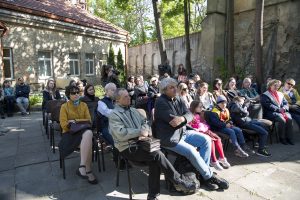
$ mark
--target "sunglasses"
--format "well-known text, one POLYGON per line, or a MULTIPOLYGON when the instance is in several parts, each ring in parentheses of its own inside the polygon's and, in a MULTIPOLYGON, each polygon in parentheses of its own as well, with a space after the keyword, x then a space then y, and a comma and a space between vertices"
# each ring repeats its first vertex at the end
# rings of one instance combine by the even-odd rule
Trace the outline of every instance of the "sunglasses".
POLYGON ((290 83, 286 83, 289 85, 293 87, 294 85, 290 83))
POLYGON ((217 82, 217 85, 221 85, 223 84, 219 82, 218 84, 217 82))
POLYGON ((79 92, 70 92, 71 95, 75 95, 80 93, 79 92))

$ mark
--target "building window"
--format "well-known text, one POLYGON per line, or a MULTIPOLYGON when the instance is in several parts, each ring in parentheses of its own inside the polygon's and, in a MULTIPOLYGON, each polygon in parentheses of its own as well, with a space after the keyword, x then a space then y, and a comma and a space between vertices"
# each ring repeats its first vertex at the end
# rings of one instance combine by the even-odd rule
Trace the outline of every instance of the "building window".
POLYGON ((93 75, 94 73, 94 54, 86 54, 86 60, 85 58, 86 68, 86 75, 93 75))
POLYGON ((99 63, 101 68, 102 66, 107 64, 107 60, 108 56, 107 54, 102 54, 101 52, 100 57, 99 63))
POLYGON ((70 53, 69 55, 69 59, 70 73, 69 71, 70 75, 76 76, 79 76, 80 74, 79 59, 79 55, 76 53, 70 53))
POLYGON ((43 77, 46 78, 51 76, 52 74, 52 55, 50 51, 39 51, 38 54, 39 71, 39 76, 43 78, 43 77))
POLYGON ((12 49, 8 48, 4 48, 3 51, 3 55, 4 71, 4 78, 9 79, 13 79, 14 77, 14 72, 12 58, 12 49))

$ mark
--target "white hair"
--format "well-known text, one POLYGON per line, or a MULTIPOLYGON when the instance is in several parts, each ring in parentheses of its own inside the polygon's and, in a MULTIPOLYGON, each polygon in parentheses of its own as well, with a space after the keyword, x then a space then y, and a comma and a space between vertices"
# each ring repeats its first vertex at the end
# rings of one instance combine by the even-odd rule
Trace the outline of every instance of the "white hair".
POLYGON ((177 85, 177 81, 175 79, 171 78, 167 77, 169 78, 165 78, 161 80, 159 87, 161 93, 164 94, 166 90, 167 87, 171 85, 177 85))
POLYGON ((110 82, 111 83, 107 83, 104 88, 105 89, 105 93, 106 92, 111 89, 114 88, 116 88, 116 85, 115 84, 110 82))

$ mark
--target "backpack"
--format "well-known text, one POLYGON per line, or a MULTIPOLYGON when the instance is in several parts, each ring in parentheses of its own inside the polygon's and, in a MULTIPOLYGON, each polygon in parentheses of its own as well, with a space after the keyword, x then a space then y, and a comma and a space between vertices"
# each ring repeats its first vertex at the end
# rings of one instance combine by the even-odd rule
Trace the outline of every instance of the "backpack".
POLYGON ((196 187, 196 190, 193 192, 195 193, 200 187, 200 183, 199 178, 200 180, 200 174, 196 169, 190 162, 189 160, 182 156, 178 156, 175 161, 173 166, 181 176, 182 179, 188 182, 192 182, 195 183, 196 187))

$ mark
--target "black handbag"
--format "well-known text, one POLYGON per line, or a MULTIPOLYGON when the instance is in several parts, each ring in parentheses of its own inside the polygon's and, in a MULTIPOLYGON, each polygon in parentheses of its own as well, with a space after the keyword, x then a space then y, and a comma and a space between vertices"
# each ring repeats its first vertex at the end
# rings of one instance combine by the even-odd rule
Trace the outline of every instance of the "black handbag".
POLYGON ((83 130, 90 129, 92 128, 91 123, 88 121, 76 121, 78 122, 74 122, 70 123, 70 133, 73 134, 79 133, 79 132, 83 130))
POLYGON ((144 150, 148 152, 153 152, 159 150, 160 150, 160 140, 152 137, 146 137, 139 139, 137 143, 138 145, 139 146, 144 150))

